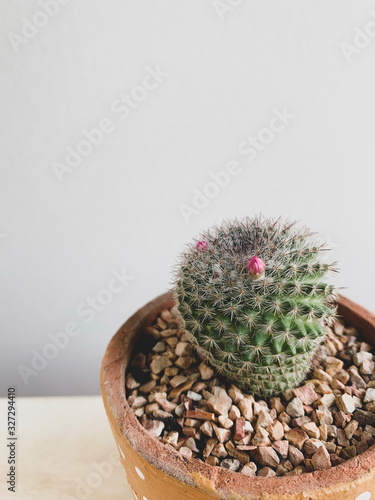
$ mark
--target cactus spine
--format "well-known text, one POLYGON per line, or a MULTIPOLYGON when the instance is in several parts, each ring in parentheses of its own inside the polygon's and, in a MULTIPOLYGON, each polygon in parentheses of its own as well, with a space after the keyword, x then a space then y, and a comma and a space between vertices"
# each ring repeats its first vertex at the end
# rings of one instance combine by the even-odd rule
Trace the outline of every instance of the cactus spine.
POLYGON ((306 376, 317 348, 324 338, 325 325, 333 321, 335 314, 335 289, 326 279, 327 272, 335 270, 333 266, 322 261, 322 252, 327 249, 314 241, 313 234, 305 228, 298 229, 295 224, 287 221, 257 218, 228 222, 206 233, 182 255, 176 275, 175 295, 178 314, 184 328, 190 333, 200 355, 229 381, 254 394, 265 396, 275 395, 299 384, 306 376))

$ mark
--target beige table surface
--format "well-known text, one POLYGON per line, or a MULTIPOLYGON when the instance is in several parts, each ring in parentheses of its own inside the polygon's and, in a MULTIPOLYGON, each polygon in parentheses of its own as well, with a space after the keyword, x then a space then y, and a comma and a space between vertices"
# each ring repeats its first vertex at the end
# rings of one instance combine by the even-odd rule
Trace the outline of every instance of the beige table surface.
POLYGON ((125 472, 119 462, 118 453, 101 400, 99 396, 89 397, 60 397, 16 398, 17 410, 17 482, 16 493, 7 492, 6 473, 8 473, 6 439, 7 400, 0 397, 0 499, 45 500, 135 500, 126 480, 125 472))

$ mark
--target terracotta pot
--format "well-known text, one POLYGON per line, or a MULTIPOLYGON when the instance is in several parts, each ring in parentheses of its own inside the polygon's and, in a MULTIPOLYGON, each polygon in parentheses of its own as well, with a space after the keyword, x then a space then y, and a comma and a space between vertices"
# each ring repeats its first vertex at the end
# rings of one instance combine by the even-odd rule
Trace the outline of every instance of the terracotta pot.
MULTIPOLYGON (((273 477, 249 477, 217 467, 213 467, 198 460, 184 458, 173 448, 151 437, 134 416, 127 403, 125 393, 125 373, 131 357, 135 341, 142 329, 153 321, 162 310, 173 305, 171 294, 167 293, 154 300, 135 313, 120 329, 110 342, 102 364, 101 377, 101 389, 105 407, 129 482, 137 500, 170 500, 247 499, 290 500, 294 499, 315 500, 375 500, 375 445, 360 455, 328 470, 305 473, 299 476, 273 477)), ((375 316, 358 305, 340 296, 339 313, 349 324, 358 328, 366 341, 375 346, 375 316)))

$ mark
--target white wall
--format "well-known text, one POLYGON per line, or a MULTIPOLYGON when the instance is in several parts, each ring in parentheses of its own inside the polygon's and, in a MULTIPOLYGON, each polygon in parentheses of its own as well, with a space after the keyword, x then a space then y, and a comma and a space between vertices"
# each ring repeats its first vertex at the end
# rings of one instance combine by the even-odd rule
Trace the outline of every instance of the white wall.
POLYGON ((347 287, 346 295, 374 311, 374 245, 375 1, 271 0, 206 0, 72 0, 55 8, 54 17, 35 15, 48 0, 1 0, 1 162, 0 260, 1 348, 0 371, 1 389, 14 384, 23 395, 97 393, 100 362, 107 343, 123 321, 141 305, 169 288, 173 263, 185 242, 212 224, 226 218, 260 213, 299 219, 323 235, 334 248, 334 257, 340 260, 339 284, 347 287), (207 188, 211 173, 222 169, 233 159, 242 171, 202 210, 185 221, 178 206, 192 204, 193 190, 207 188), (51 164, 65 162, 66 146, 76 147, 84 137, 81 130, 97 128, 101 120, 110 119, 112 131, 77 167, 57 176, 51 164), (50 360, 22 380, 18 367, 32 368, 33 349, 40 353, 50 341, 49 334, 57 334, 73 321, 80 332, 50 360), (110 296, 101 290, 116 284, 110 277, 123 269, 134 278, 99 313, 81 316, 76 306, 99 293, 102 300, 110 296), (249 162, 242 143, 250 136, 271 137, 263 130, 282 109, 295 117, 249 162), (155 89, 143 93, 139 87, 150 67, 163 73, 155 89), (142 100, 127 113, 116 100, 129 93, 142 100), (219 16, 220 4, 230 6, 219 16), (33 22, 46 25, 32 31, 33 22), (356 27, 371 34, 362 36, 356 27))

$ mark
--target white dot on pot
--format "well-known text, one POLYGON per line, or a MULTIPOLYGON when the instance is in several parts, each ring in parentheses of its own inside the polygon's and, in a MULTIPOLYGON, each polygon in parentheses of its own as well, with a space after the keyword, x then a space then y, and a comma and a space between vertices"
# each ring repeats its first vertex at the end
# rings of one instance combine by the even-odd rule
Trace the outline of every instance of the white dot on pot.
POLYGON ((144 496, 143 496, 143 500, 149 500, 144 496))
POLYGON ((135 500, 138 500, 138 497, 134 491, 133 489, 132 492, 135 498, 135 500))
MULTIPOLYGON (((139 477, 144 480, 145 478, 145 477, 141 470, 137 467, 135 467, 135 470, 139 477)), ((362 500, 361 498, 360 500, 362 500)))
POLYGON ((361 494, 354 500, 370 500, 372 495, 371 492, 365 492, 361 494))
POLYGON ((118 444, 118 448, 123 459, 124 461, 126 458, 120 446, 118 444))

